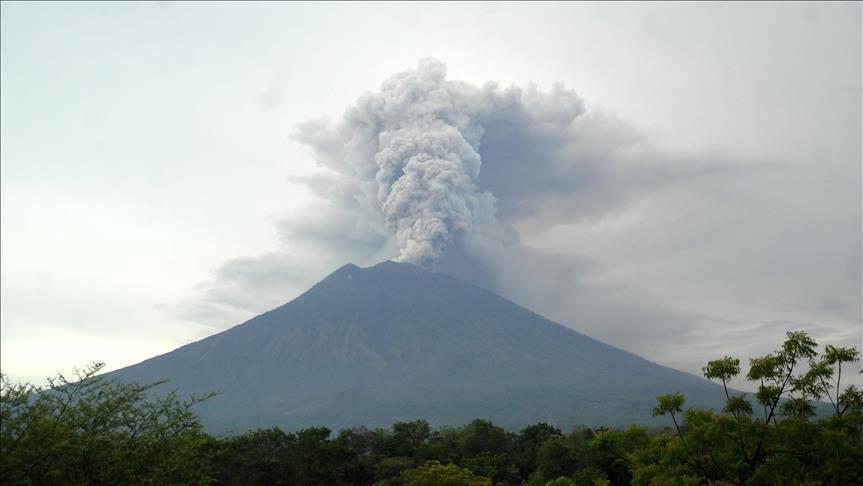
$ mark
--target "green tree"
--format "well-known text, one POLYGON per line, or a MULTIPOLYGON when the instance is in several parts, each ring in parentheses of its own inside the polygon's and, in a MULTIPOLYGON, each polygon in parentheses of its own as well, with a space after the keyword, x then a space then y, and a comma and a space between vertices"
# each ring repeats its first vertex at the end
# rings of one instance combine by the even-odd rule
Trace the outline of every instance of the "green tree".
POLYGON ((160 398, 151 392, 160 382, 145 385, 107 381, 96 374, 105 366, 101 363, 95 363, 77 372, 71 381, 61 374, 50 380, 48 389, 41 389, 29 384, 14 384, 4 375, 0 392, 0 484, 75 484, 180 484, 207 483, 210 479, 210 463, 204 451, 208 438, 191 407, 209 396, 182 400, 172 392, 160 398))
POLYGON ((784 397, 788 396, 792 400, 799 399, 804 401, 808 398, 816 399, 821 398, 817 388, 811 385, 812 379, 805 374, 795 374, 799 369, 801 365, 808 363, 816 365, 813 360, 817 355, 817 342, 804 332, 788 332, 786 340, 781 349, 764 356, 750 359, 750 369, 747 375, 748 379, 759 383, 757 392, 755 396, 758 402, 763 407, 765 423, 776 422, 777 418, 778 407, 784 397))
POLYGON ((764 414, 755 418, 751 401, 744 395, 732 395, 727 385, 741 372, 739 359, 728 357, 709 362, 703 371, 706 378, 722 381, 727 405, 719 412, 695 409, 682 410, 686 400, 680 393, 658 396, 654 415, 671 417, 675 433, 641 437, 638 441, 627 441, 621 432, 600 433, 593 445, 626 463, 632 473, 632 484, 700 484, 704 483, 767 484, 803 483, 863 484, 863 420, 858 391, 853 385, 841 389, 841 365, 858 361, 860 356, 856 349, 827 346, 820 356, 816 341, 803 332, 788 332, 782 347, 770 354, 752 359, 746 377, 756 385, 755 400, 764 414), (816 400, 828 398, 833 406, 833 415, 816 419, 816 400))
POLYGON ((414 460, 408 457, 382 457, 375 467, 374 477, 377 484, 386 484, 392 486, 404 484, 402 477, 402 472, 415 467, 414 460))
POLYGON ((488 477, 497 483, 517 476, 517 468, 512 464, 513 436, 504 429, 487 420, 477 419, 457 430, 457 436, 458 464, 470 470, 476 475, 488 477))
POLYGON ((430 439, 431 435, 430 424, 425 420, 418 420, 410 422, 397 422, 392 425, 392 442, 393 454, 399 456, 413 456, 416 450, 430 439))
POLYGON ((572 479, 575 486, 605 486, 610 484, 604 473, 600 469, 593 467, 586 467, 580 469, 573 474, 572 479))
POLYGON ((839 347, 827 345, 820 361, 816 363, 810 363, 810 371, 798 382, 798 386, 811 388, 809 394, 817 398, 827 397, 833 407, 836 415, 842 415, 851 410, 859 413, 863 407, 863 392, 853 385, 848 386, 843 392, 841 387, 842 371, 842 365, 859 361, 861 356, 857 349, 850 347, 839 347), (835 373, 836 378, 835 385, 832 380, 835 373))
POLYGON ((515 441, 515 463, 518 468, 520 477, 527 478, 536 470, 539 451, 543 443, 551 439, 562 438, 561 430, 554 427, 546 423, 538 423, 524 428, 519 433, 515 441))
POLYGON ((403 471, 402 475, 405 486, 491 486, 492 482, 489 478, 476 475, 469 470, 457 466, 453 464, 444 465, 437 461, 430 461, 423 466, 418 468, 403 471))
POLYGON ((628 485, 632 480, 632 471, 641 465, 636 463, 636 452, 646 447, 650 442, 647 427, 634 425, 625 430, 607 429, 600 429, 589 445, 589 449, 595 453, 597 465, 614 485, 628 485))
POLYGON ((546 482, 544 486, 576 486, 575 482, 572 479, 565 476, 561 476, 556 479, 546 482))
POLYGON ((460 429, 458 446, 461 453, 464 457, 476 457, 485 454, 506 454, 510 449, 511 438, 503 428, 496 426, 491 421, 477 419, 460 429))
POLYGON ((291 477, 290 465, 286 460, 288 452, 294 441, 290 435, 277 428, 253 431, 241 435, 224 438, 213 443, 213 461, 215 474, 219 484, 230 485, 281 485, 288 484, 291 477))
POLYGON ((552 439, 543 443, 539 450, 537 462, 537 468, 535 472, 531 477, 531 482, 542 484, 560 477, 569 477, 575 472, 578 466, 576 451, 574 447, 567 441, 563 439, 552 439))
POLYGON ((311 427, 291 434, 293 443, 287 452, 287 459, 291 473, 290 484, 313 484, 342 485, 353 484, 355 478, 363 476, 364 472, 355 452, 350 448, 348 442, 328 440, 332 432, 326 427, 311 427))

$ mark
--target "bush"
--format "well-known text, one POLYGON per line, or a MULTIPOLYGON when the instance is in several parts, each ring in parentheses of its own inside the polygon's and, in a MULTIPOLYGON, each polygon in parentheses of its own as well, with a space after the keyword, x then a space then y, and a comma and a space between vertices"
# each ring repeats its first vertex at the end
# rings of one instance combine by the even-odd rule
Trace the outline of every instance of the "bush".
POLYGON ((405 486, 491 486, 491 480, 488 478, 474 475, 471 471, 459 467, 453 464, 444 465, 437 461, 429 461, 424 466, 417 468, 404 471, 402 474, 405 486))
POLYGON ((209 439, 191 408, 197 402, 208 397, 180 400, 173 392, 162 398, 147 397, 147 392, 162 382, 145 385, 109 382, 96 375, 105 365, 96 363, 77 371, 75 380, 67 380, 62 374, 50 380, 48 389, 41 389, 28 384, 14 384, 4 376, 0 390, 0 483, 5 485, 74 483, 83 484, 131 484, 170 483, 201 484, 210 482, 209 462, 202 449, 209 439))

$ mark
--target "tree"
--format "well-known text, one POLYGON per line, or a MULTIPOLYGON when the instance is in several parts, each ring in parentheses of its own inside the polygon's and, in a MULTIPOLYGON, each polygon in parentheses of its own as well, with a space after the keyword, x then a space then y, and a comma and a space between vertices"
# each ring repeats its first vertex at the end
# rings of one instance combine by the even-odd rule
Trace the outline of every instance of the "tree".
POLYGON ((575 448, 569 443, 562 439, 552 439, 544 442, 540 448, 537 461, 537 468, 535 472, 531 477, 531 483, 536 483, 543 484, 561 477, 567 477, 573 474, 576 470, 578 466, 575 448))
POLYGON ((767 355, 751 359, 747 378, 756 384, 755 400, 764 414, 756 418, 751 401, 744 395, 732 395, 727 385, 741 373, 739 360, 727 356, 708 363, 704 370, 705 378, 722 381, 727 405, 720 411, 689 409, 684 411, 685 398, 680 394, 660 395, 653 415, 670 417, 676 433, 641 437, 637 442, 625 441, 621 432, 601 433, 594 442, 594 447, 612 454, 630 467, 633 484, 659 484, 744 483, 767 484, 802 483, 863 484, 863 409, 859 391, 853 386, 841 387, 841 365, 858 361, 860 356, 856 349, 827 346, 820 356, 816 341, 803 332, 788 332, 781 348, 767 355), (828 397, 833 408, 832 416, 816 419, 816 401, 828 397))
POLYGON ((677 414, 683 413, 682 407, 685 402, 684 396, 680 393, 661 395, 657 397, 657 405, 652 412, 654 416, 670 415, 672 419, 674 426, 684 450, 688 458, 694 466, 697 469, 713 482, 717 479, 714 475, 705 465, 703 460, 691 450, 681 429, 677 419, 677 414))
POLYGON ((457 436, 458 464, 477 475, 487 477, 496 482, 501 482, 517 476, 517 468, 512 464, 513 436, 505 430, 489 421, 477 419, 470 423, 456 430, 457 436))
POLYGON ((266 430, 259 430, 213 442, 213 459, 215 475, 218 479, 219 484, 234 485, 257 484, 266 484, 277 485, 286 484, 290 475, 289 466, 285 460, 286 453, 291 444, 291 437, 280 429, 273 428, 266 430))
POLYGON ((382 457, 375 467, 374 476, 376 484, 384 484, 391 486, 400 485, 404 483, 402 477, 402 472, 415 467, 414 460, 408 457, 382 457))
POLYGON ((430 439, 431 435, 431 430, 428 421, 424 420, 418 420, 410 422, 395 422, 392 427, 393 453, 398 456, 412 456, 418 448, 430 439))
POLYGON ((198 419, 191 410, 194 404, 211 396, 180 400, 173 391, 161 398, 149 392, 162 381, 145 385, 107 381, 96 374, 105 367, 103 363, 94 363, 81 370, 76 370, 75 378, 70 380, 61 374, 49 381, 49 388, 42 389, 29 384, 15 384, 3 375, 0 393, 0 484, 53 484, 58 482, 88 484, 122 484, 171 483, 202 484, 210 481, 209 461, 203 451, 208 439, 198 419))
POLYGON ((526 478, 537 469, 537 458, 542 444, 548 440, 562 437, 561 430, 554 427, 546 423, 538 423, 527 427, 520 431, 516 439, 515 444, 516 449, 515 456, 515 461, 521 477, 526 478))
POLYGON ((334 441, 328 440, 332 432, 326 427, 311 427, 291 434, 292 444, 288 450, 286 459, 290 465, 291 477, 289 484, 317 484, 340 485, 352 484, 358 478, 364 478, 366 475, 358 461, 357 454, 351 449, 346 441, 334 441))
POLYGON ((763 407, 765 423, 769 424, 772 419, 775 425, 777 417, 777 408, 786 393, 795 405, 786 409, 800 411, 807 398, 817 399, 821 398, 818 388, 812 386, 810 377, 802 374, 794 375, 804 361, 816 367, 813 360, 817 355, 817 343, 804 332, 788 332, 786 340, 783 344, 781 349, 762 357, 752 358, 750 362, 750 369, 747 378, 751 381, 759 381, 758 391, 755 396, 758 402, 763 407))
POLYGON ((437 461, 429 461, 424 466, 417 468, 404 471, 402 474, 405 486, 491 486, 492 482, 489 478, 476 475, 469 470, 457 466, 453 464, 444 465, 437 461))
POLYGON ((861 356, 857 349, 850 347, 836 347, 828 344, 820 362, 810 364, 810 370, 798 385, 811 388, 810 394, 816 397, 827 397, 833 407, 836 415, 842 415, 850 410, 860 412, 863 407, 863 392, 853 385, 848 386, 843 392, 841 387, 842 369, 843 363, 853 363, 859 361, 861 356), (831 381, 835 372, 836 379, 835 386, 831 381), (831 389, 835 389, 835 393, 831 395, 831 389))
POLYGON ((477 419, 460 429, 458 448, 464 457, 473 457, 480 456, 484 454, 503 454, 509 452, 511 439, 505 430, 489 421, 480 419, 477 419))
POLYGON ((632 480, 632 472, 640 465, 636 463, 636 452, 646 447, 651 440, 646 427, 634 425, 625 430, 600 429, 589 445, 589 449, 594 452, 597 457, 597 465, 614 485, 628 485, 632 480))
POLYGON ((565 476, 561 476, 556 479, 546 482, 544 486, 576 486, 575 482, 571 479, 565 476))

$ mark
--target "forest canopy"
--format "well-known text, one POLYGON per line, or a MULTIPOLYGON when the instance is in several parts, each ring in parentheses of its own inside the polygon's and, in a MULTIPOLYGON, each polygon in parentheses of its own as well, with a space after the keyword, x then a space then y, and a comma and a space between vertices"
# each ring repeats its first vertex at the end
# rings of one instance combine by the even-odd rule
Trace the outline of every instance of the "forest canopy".
POLYGON ((730 385, 744 373, 740 359, 728 356, 708 362, 703 371, 705 378, 722 383, 727 405, 721 410, 687 409, 684 395, 677 393, 659 396, 653 414, 667 417, 669 426, 652 430, 636 424, 625 430, 576 426, 565 432, 552 424, 536 423, 514 433, 481 418, 462 426, 433 429, 427 421, 396 422, 389 428, 368 429, 361 427, 334 432, 322 426, 288 432, 275 428, 222 437, 208 435, 194 412, 194 405, 210 396, 181 398, 175 393, 160 396, 151 392, 159 383, 142 384, 109 382, 99 375, 104 366, 98 362, 78 371, 71 379, 59 374, 44 388, 14 382, 4 375, 0 400, 0 483, 7 485, 50 484, 238 484, 479 485, 504 484, 552 485, 701 484, 711 483, 758 484, 804 483, 819 484, 863 484, 863 391, 842 382, 861 355, 857 349, 826 345, 822 351, 806 332, 790 332, 775 352, 751 359, 744 378, 754 384, 755 394, 735 393, 730 385))

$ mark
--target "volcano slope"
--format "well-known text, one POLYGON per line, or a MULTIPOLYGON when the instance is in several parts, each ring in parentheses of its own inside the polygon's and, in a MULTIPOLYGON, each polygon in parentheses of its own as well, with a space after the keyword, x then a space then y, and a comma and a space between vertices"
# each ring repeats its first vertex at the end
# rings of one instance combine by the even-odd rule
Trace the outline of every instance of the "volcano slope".
POLYGON ((480 416, 511 429, 542 421, 565 427, 575 424, 617 426, 654 423, 651 414, 656 395, 679 391, 686 395, 688 405, 718 408, 724 396, 720 386, 695 376, 664 367, 556 324, 491 292, 442 274, 430 272, 410 264, 387 261, 366 269, 347 264, 292 301, 227 330, 108 375, 109 379, 145 382, 168 379, 162 390, 177 389, 182 396, 220 390, 221 394, 196 407, 211 433, 239 433, 254 428, 277 426, 290 430, 315 425, 337 428, 388 425, 396 421, 425 418, 434 425, 460 425, 480 416))

